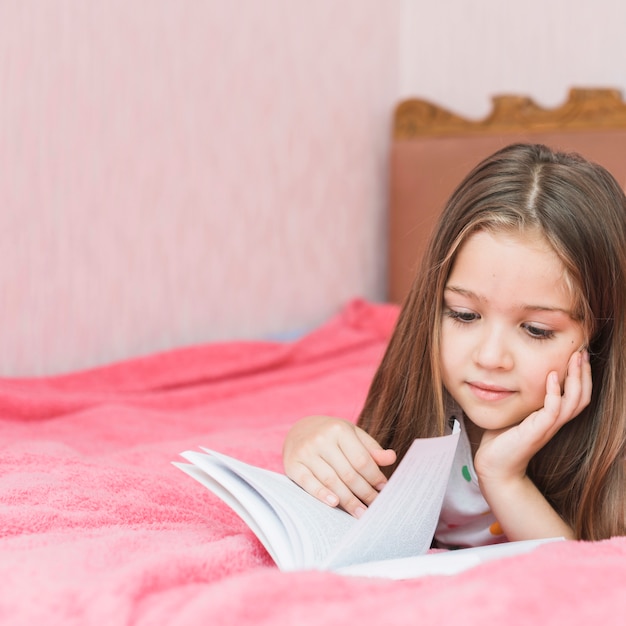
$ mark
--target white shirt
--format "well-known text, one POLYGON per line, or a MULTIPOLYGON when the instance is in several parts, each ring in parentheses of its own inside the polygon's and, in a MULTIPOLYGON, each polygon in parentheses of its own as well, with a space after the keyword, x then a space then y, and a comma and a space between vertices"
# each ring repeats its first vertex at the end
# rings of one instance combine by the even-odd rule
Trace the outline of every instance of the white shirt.
POLYGON ((507 540, 480 490, 474 468, 470 443, 465 428, 462 411, 457 405, 449 414, 451 423, 455 418, 461 424, 461 431, 435 535, 437 548, 450 548, 471 547, 506 542, 507 540))

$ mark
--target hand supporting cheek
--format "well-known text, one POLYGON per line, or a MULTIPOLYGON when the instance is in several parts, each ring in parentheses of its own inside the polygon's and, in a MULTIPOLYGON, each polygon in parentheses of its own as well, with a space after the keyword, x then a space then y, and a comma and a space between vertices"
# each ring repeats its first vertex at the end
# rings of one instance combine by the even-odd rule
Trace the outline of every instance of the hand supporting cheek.
POLYGON ((523 478, 530 460, 556 433, 565 424, 577 416, 589 403, 591 399, 592 384, 591 369, 587 352, 578 351, 570 357, 562 391, 556 371, 550 372, 547 379, 544 406, 530 415, 516 426, 496 431, 486 431, 474 459, 475 469, 481 481, 497 481, 523 478))

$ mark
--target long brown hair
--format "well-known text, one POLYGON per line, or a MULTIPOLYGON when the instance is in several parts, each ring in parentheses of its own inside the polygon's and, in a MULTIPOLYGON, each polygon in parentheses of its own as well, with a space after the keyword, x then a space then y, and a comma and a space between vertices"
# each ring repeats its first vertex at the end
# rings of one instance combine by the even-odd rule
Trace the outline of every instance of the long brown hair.
POLYGON ((563 264, 576 302, 576 310, 587 335, 592 369, 593 389, 591 403, 573 420, 564 426, 532 459, 527 473, 559 514, 574 528, 577 538, 597 539, 626 534, 626 326, 626 195, 607 170, 576 155, 557 152, 541 145, 517 144, 498 151, 473 169, 451 196, 435 228, 417 276, 403 306, 390 343, 372 383, 358 423, 384 446, 395 449, 400 460, 413 439, 444 434, 447 393, 442 384, 440 369, 440 332, 444 288, 458 250, 468 236, 480 230, 498 231, 539 232, 548 241, 563 264))

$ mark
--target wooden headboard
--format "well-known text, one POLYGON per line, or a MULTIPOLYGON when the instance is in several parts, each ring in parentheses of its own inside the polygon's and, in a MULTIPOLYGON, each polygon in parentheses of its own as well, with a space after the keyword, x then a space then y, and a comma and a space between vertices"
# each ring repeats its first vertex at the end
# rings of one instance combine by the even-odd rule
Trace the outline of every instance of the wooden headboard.
POLYGON ((402 302, 410 286, 435 220, 452 191, 473 166, 498 149, 514 142, 542 143, 557 149, 577 152, 607 168, 626 190, 626 105, 619 91, 612 89, 571 89, 567 102, 555 109, 543 109, 526 96, 498 96, 493 99, 493 110, 486 119, 478 121, 468 120, 424 100, 412 99, 401 102, 395 110, 391 151, 388 257, 388 299, 393 302, 402 302))

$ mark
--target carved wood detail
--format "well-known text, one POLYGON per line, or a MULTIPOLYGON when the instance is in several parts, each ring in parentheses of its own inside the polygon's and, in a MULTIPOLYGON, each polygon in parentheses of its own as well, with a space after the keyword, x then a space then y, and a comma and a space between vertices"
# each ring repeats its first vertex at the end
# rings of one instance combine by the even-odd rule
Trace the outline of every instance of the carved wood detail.
POLYGON ((464 118, 425 100, 417 99, 408 99, 398 105, 395 112, 393 135, 394 139, 409 139, 420 136, 443 136, 535 131, 577 130, 626 128, 626 105, 619 90, 615 89, 596 89, 574 88, 569 91, 568 100, 558 108, 550 109, 541 108, 530 97, 510 95, 495 96, 492 100, 493 110, 484 120, 472 120, 464 118))

